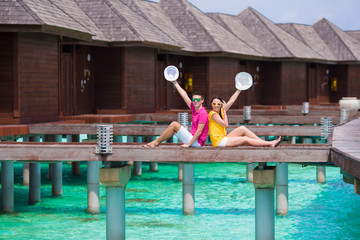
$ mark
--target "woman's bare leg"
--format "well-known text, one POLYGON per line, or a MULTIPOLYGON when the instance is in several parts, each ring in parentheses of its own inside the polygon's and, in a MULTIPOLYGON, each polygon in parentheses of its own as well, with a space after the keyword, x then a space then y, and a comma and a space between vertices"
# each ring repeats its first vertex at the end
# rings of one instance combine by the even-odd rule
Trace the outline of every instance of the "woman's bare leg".
POLYGON ((263 140, 260 138, 255 134, 247 128, 245 126, 241 126, 239 127, 238 127, 232 131, 226 136, 231 137, 236 137, 245 136, 254 139, 263 140))
POLYGON ((278 139, 271 141, 265 141, 261 139, 257 139, 246 137, 248 136, 244 136, 242 137, 228 137, 228 140, 226 144, 226 147, 233 147, 246 145, 253 146, 260 146, 275 147, 276 144, 279 140, 280 142, 280 136, 278 139))
POLYGON ((161 142, 162 142, 168 139, 174 135, 174 134, 180 130, 181 126, 181 124, 177 122, 172 122, 164 131, 158 138, 151 142, 143 146, 154 147, 158 146, 161 142))

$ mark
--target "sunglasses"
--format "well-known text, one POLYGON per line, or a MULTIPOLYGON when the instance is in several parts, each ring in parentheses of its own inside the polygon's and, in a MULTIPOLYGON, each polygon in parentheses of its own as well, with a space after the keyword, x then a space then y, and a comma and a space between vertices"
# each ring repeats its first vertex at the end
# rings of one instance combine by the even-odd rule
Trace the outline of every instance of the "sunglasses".
POLYGON ((201 98, 192 98, 192 101, 195 102, 200 102, 201 100, 201 98))
POLYGON ((212 106, 221 106, 221 103, 212 103, 212 106))

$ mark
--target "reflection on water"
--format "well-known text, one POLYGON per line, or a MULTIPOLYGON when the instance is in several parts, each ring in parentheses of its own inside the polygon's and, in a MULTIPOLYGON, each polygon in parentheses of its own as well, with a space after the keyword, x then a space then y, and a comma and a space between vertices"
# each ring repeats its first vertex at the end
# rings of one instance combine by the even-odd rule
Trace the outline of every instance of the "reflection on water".
MULTIPOLYGON (((167 164, 159 164, 157 173, 149 172, 148 164, 143 164, 143 174, 139 177, 133 177, 128 184, 126 192, 126 239, 254 239, 255 206, 253 185, 246 182, 246 166, 234 163, 222 164, 203 164, 195 165, 195 192, 196 210, 194 215, 182 215, 182 183, 177 181, 178 173, 177 165, 167 164)), ((22 163, 15 163, 15 214, 0 214, 0 239, 106 239, 106 197, 105 188, 101 186, 100 198, 101 210, 100 214, 90 214, 85 211, 87 205, 86 164, 81 164, 81 177, 75 177, 71 176, 71 165, 63 163, 63 196, 59 198, 53 198, 51 192, 51 182, 46 179, 49 164, 42 164, 42 175, 41 202, 33 206, 28 206, 28 187, 22 186, 22 163)), ((323 184, 316 184, 316 170, 314 166, 289 165, 289 216, 275 217, 275 227, 276 239, 359 239, 360 232, 360 196, 354 194, 353 186, 342 182, 342 178, 338 168, 328 167, 326 172, 327 182, 323 184)))

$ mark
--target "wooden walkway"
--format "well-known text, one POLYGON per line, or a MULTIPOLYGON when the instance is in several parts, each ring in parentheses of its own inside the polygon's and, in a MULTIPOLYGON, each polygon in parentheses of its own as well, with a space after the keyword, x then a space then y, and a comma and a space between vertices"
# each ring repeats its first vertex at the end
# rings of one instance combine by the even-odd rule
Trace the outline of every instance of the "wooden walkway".
POLYGON ((334 127, 332 139, 331 143, 332 147, 331 152, 331 161, 342 169, 346 171, 358 179, 360 179, 360 117, 334 127))
POLYGON ((131 161, 154 162, 170 162, 179 163, 183 162, 192 163, 236 162, 292 162, 300 163, 329 162, 330 145, 312 144, 283 144, 276 148, 260 147, 214 148, 210 146, 206 146, 199 148, 181 148, 179 144, 164 144, 160 147, 150 148, 144 148, 140 143, 115 143, 112 147, 112 154, 105 159, 99 159, 95 152, 96 143, 30 143, 22 143, 0 142, 0 159, 7 160, 33 162, 47 162, 76 161, 97 161, 101 160, 112 161, 131 161))

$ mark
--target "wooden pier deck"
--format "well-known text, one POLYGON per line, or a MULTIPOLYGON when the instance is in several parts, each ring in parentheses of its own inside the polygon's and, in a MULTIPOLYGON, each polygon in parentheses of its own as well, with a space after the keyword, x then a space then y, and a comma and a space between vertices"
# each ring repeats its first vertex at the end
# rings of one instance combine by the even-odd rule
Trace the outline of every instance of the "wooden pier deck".
POLYGON ((153 162, 174 162, 179 163, 183 162, 194 163, 235 162, 295 162, 299 163, 322 162, 329 162, 329 158, 330 146, 319 144, 283 144, 276 148, 260 147, 214 148, 210 146, 205 146, 201 148, 181 148, 179 144, 164 144, 160 147, 150 148, 143 148, 142 144, 134 143, 115 143, 112 147, 112 154, 105 158, 99 158, 95 153, 96 143, 24 143, 0 142, 0 159, 17 161, 36 162, 83 161, 97 161, 101 160, 112 161, 130 161, 153 162))
POLYGON ((343 124, 339 124, 338 126, 334 127, 331 144, 332 145, 331 154, 331 161, 342 169, 346 171, 358 179, 360 179, 360 118, 357 118, 343 124))

